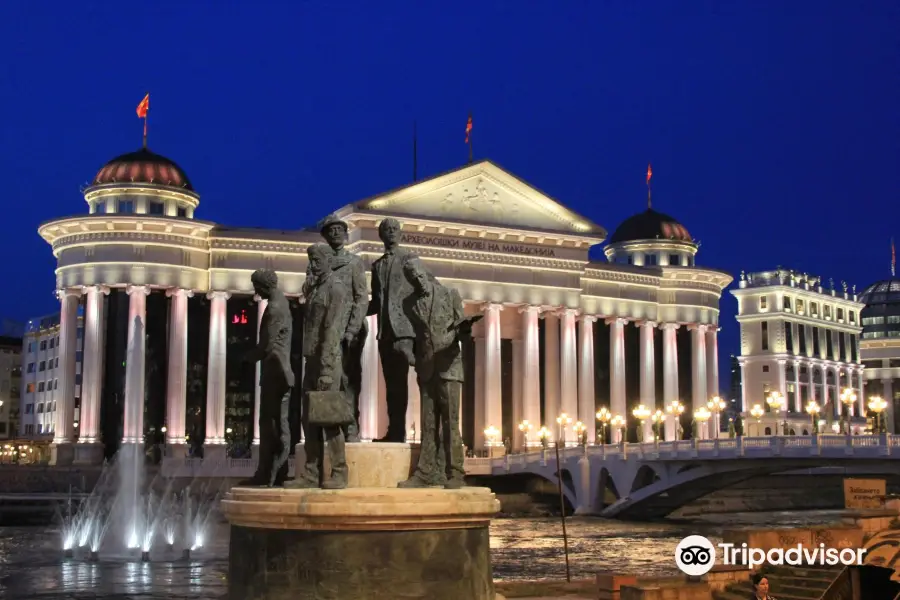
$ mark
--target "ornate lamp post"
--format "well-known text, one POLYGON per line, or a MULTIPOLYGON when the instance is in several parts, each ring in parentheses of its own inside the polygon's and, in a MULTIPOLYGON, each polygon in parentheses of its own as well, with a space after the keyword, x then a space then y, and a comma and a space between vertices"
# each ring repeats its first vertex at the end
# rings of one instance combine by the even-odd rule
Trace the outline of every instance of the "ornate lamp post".
POLYGON ((608 409, 602 406, 596 414, 596 418, 599 423, 598 433, 597 433, 599 444, 605 444, 605 433, 611 419, 612 419, 612 415, 608 409))
POLYGON ((750 412, 751 416, 755 418, 757 422, 757 436, 761 438, 761 418, 765 413, 765 411, 758 403, 751 408, 750 412))
POLYGON ((528 445, 529 440, 528 439, 530 431, 533 429, 533 425, 527 420, 523 420, 523 421, 519 423, 518 428, 523 434, 524 445, 525 451, 527 451, 528 445))
POLYGON ((578 444, 584 447, 587 445, 586 432, 586 427, 581 421, 577 421, 574 425, 574 430, 577 436, 578 444))
POLYGON ((566 435, 565 435, 568 425, 572 424, 573 419, 565 413, 561 413, 557 418, 556 421, 558 425, 558 443, 561 442, 565 447, 566 439, 566 435))
MULTIPOLYGON (((497 439, 499 438, 500 432, 497 428, 491 425, 484 430, 485 440, 485 445, 488 450, 488 455, 491 456, 493 451, 492 452, 492 448, 498 445, 497 439)), ((413 433, 414 436, 414 430, 413 433)))
POLYGON ((637 438, 639 442, 644 442, 644 428, 646 419, 650 416, 651 412, 645 405, 641 404, 633 410, 633 415, 639 422, 639 427, 637 433, 637 438))
POLYGON ((549 439, 551 433, 546 427, 542 426, 537 435, 538 435, 542 447, 545 451, 548 447, 549 439))
POLYGON ((852 388, 846 388, 841 392, 840 401, 842 404, 840 422, 841 433, 844 433, 844 423, 846 423, 847 427, 846 435, 851 435, 851 408, 855 403, 857 399, 857 395, 852 388))
POLYGON ((610 423, 612 430, 614 430, 618 433, 619 441, 623 443, 625 442, 623 431, 626 424, 626 418, 620 415, 614 415, 611 420, 610 423))
POLYGON ((654 441, 658 442, 662 437, 662 433, 667 415, 662 411, 658 409, 651 417, 653 425, 652 425, 654 436, 654 441))
POLYGON ((706 404, 714 416, 714 425, 716 433, 715 438, 718 439, 721 427, 721 412, 727 407, 727 403, 719 396, 715 396, 706 404))
POLYGON ((683 404, 676 400, 670 403, 666 408, 666 412, 672 415, 674 420, 675 434, 675 439, 677 440, 683 438, 683 432, 681 424, 681 416, 684 412, 685 408, 683 404))
POLYGON ((814 435, 818 435, 819 431, 818 430, 819 428, 817 420, 817 416, 820 411, 819 405, 815 401, 811 401, 807 404, 806 409, 807 413, 811 416, 811 419, 814 435))
POLYGON ((867 405, 869 409, 875 413, 877 433, 885 433, 886 429, 884 421, 881 414, 887 406, 887 402, 879 396, 871 396, 867 405))
POLYGON ((777 424, 778 422, 777 413, 785 409, 785 398, 777 391, 772 391, 766 400, 766 402, 769 406, 771 412, 776 414, 774 431, 777 436, 778 427, 777 424))
POLYGON ((705 407, 702 406, 694 412, 694 420, 698 425, 697 430, 697 438, 702 439, 707 439, 704 433, 706 430, 706 425, 711 416, 711 412, 705 407))

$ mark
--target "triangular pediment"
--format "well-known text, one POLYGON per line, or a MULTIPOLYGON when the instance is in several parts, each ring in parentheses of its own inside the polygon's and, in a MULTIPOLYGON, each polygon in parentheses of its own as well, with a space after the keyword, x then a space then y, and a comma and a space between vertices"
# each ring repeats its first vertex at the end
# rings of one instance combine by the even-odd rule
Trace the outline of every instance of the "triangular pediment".
POLYGON ((370 210, 395 214, 469 223, 478 223, 552 232, 566 232, 579 235, 606 237, 605 230, 491 162, 485 160, 354 204, 357 210, 370 210))

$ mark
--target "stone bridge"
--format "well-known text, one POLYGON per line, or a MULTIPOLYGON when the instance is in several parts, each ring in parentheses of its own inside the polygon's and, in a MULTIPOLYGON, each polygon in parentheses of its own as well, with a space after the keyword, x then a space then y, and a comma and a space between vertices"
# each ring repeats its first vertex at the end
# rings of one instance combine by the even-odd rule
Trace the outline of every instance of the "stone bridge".
MULTIPOLYGON (((777 473, 826 467, 844 467, 860 474, 900 475, 900 435, 845 436, 839 435, 783 436, 623 444, 560 448, 560 469, 565 497, 578 514, 591 514, 615 518, 659 518, 692 501, 712 492, 754 477, 777 473), (604 492, 608 489, 617 500, 608 506, 603 505, 604 492)), ((555 447, 544 450, 495 458, 467 459, 467 470, 470 474, 495 475, 536 474, 557 485, 557 463, 555 447)))

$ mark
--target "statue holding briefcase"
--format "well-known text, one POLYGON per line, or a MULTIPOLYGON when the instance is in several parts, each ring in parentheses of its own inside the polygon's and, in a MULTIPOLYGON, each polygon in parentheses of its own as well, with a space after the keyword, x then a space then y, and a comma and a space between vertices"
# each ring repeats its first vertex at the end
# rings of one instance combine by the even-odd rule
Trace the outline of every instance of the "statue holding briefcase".
POLYGON ((334 252, 328 245, 319 243, 308 248, 310 280, 306 286, 306 313, 304 321, 303 354, 306 360, 303 388, 302 424, 304 431, 305 465, 294 480, 286 483, 284 487, 299 488, 320 488, 320 476, 324 480, 321 485, 325 489, 341 489, 347 486, 348 467, 346 462, 344 428, 354 420, 348 396, 348 390, 342 389, 342 340, 351 316, 352 292, 344 278, 334 277, 329 261, 334 252), (323 477, 323 447, 329 458, 331 471, 329 476, 323 477))

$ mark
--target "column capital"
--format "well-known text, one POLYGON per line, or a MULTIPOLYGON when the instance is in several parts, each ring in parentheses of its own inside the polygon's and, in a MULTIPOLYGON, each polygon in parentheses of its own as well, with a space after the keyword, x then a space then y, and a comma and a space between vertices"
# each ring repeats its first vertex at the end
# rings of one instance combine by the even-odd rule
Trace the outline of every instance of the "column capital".
POLYGON ((539 315, 542 311, 542 307, 538 306, 526 304, 522 304, 524 305, 519 305, 516 309, 518 313, 523 314, 521 313, 526 313, 539 315))
POLYGON ((501 311, 505 308, 502 304, 488 301, 481 303, 480 310, 486 313, 495 311, 499 313, 501 311))
POLYGON ((708 325, 704 324, 695 323, 687 324, 687 329, 690 331, 697 331, 701 333, 706 333, 708 325))
POLYGON ((623 325, 627 323, 628 319, 620 317, 610 317, 605 319, 605 323, 609 325, 623 325))
POLYGON ((597 321, 599 317, 597 315, 581 313, 578 318, 579 321, 589 323, 593 323, 597 321))
POLYGON ((642 320, 634 322, 635 326, 639 328, 649 327, 650 328, 655 328, 660 325, 658 322, 647 320, 642 320))
POLYGON ((680 329, 681 325, 677 323, 663 323, 659 325, 659 328, 663 330, 675 330, 680 329))
POLYGON ((721 330, 721 326, 714 324, 709 324, 705 325, 706 329, 706 333, 710 333, 715 334, 719 331, 721 330))
POLYGON ((578 309, 567 307, 561 307, 555 311, 557 316, 562 318, 570 315, 575 316, 579 315, 580 310, 578 309))
POLYGON ((193 291, 188 289, 182 288, 170 288, 166 290, 166 297, 183 296, 187 298, 193 297, 194 293, 193 291))
POLYGON ((219 291, 215 290, 207 293, 207 299, 211 299, 210 300, 218 298, 222 298, 226 300, 231 297, 231 293, 226 291, 219 291))
POLYGON ((85 294, 91 290, 94 290, 104 295, 109 295, 111 289, 107 286, 98 284, 83 286, 83 291, 85 294))
POLYGON ((148 285, 127 285, 126 288, 126 292, 129 296, 135 293, 140 294, 149 295, 150 289, 148 285))
POLYGON ((83 288, 79 286, 75 287, 63 288, 56 290, 56 294, 57 298, 61 301, 66 297, 72 296, 77 297, 81 297, 83 292, 83 288))

